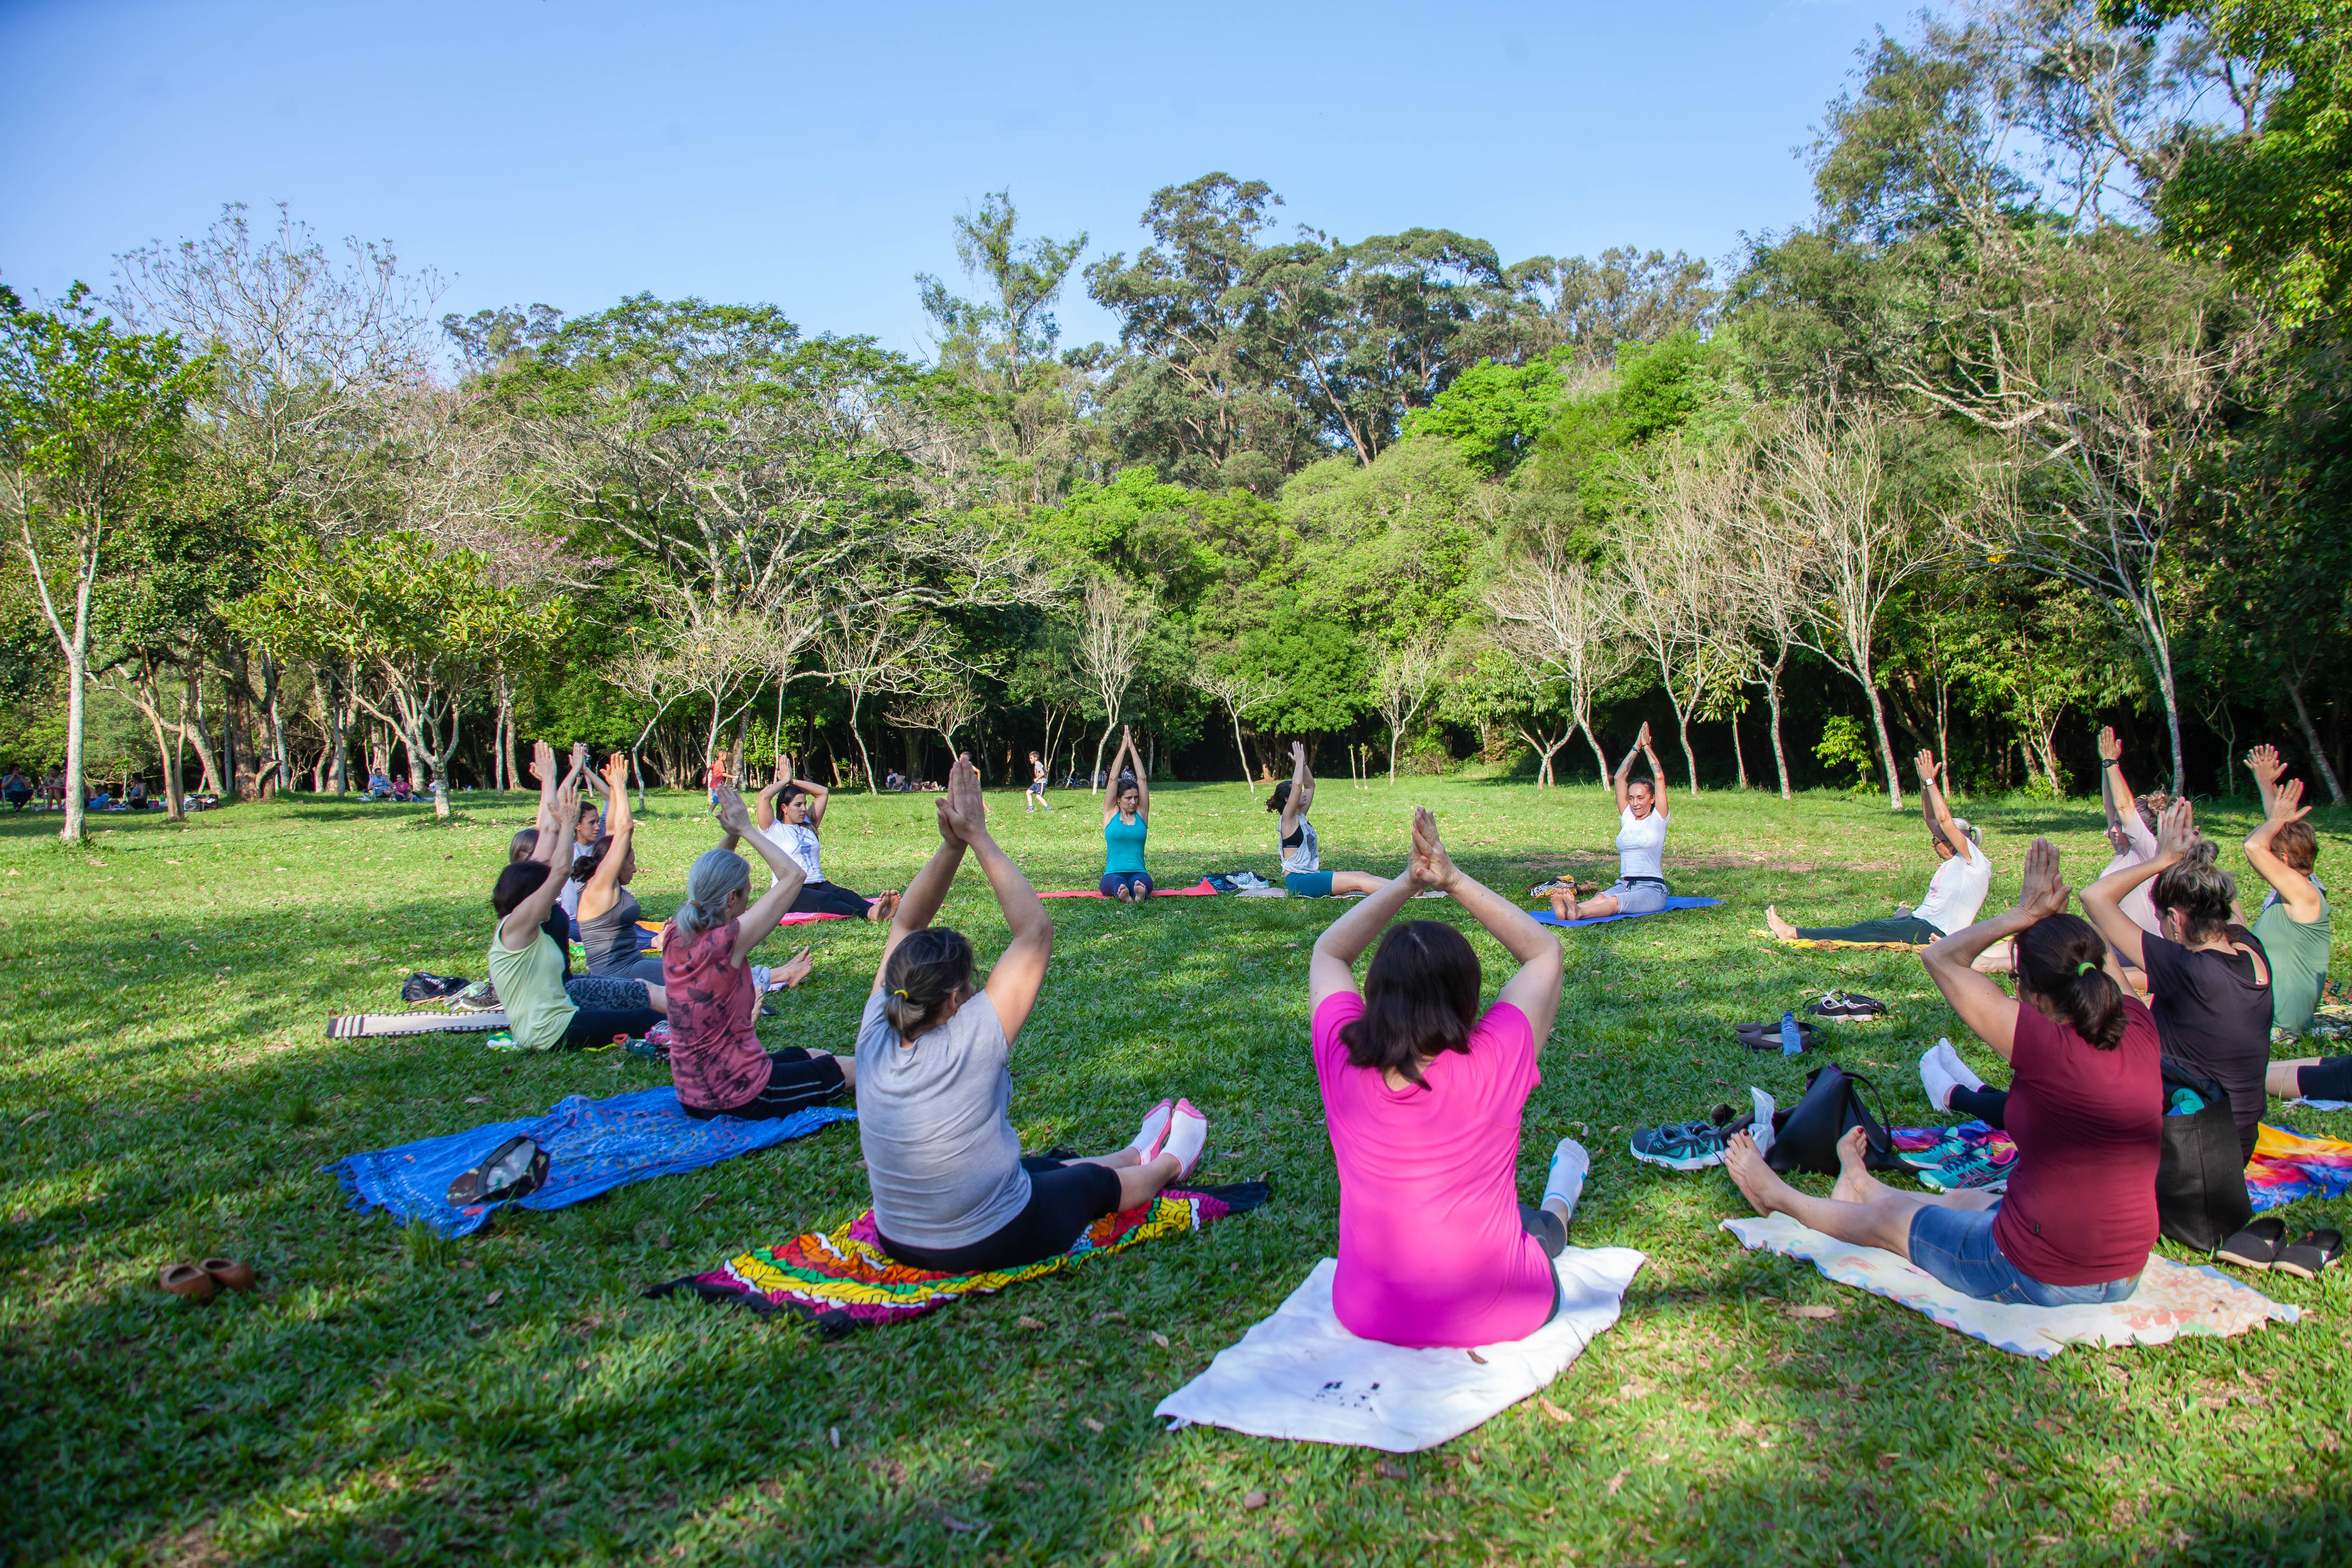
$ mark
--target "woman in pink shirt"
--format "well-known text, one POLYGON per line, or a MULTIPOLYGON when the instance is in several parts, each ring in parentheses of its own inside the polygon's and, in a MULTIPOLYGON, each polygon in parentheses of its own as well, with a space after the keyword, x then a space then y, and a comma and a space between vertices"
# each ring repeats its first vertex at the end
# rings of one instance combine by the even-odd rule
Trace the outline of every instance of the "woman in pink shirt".
POLYGON ((1314 1058, 1341 1186, 1334 1306, 1340 1322, 1358 1336, 1403 1345, 1474 1347, 1523 1339, 1550 1320, 1561 1297, 1551 1261, 1561 1250, 1590 1161, 1572 1139, 1559 1142, 1540 1209, 1518 1201, 1517 1170, 1522 1106, 1540 1079, 1535 1058, 1550 1029, 1562 985, 1559 942, 1516 904, 1457 870, 1440 840, 1433 816, 1415 812, 1410 867, 1332 924, 1316 942, 1310 967, 1314 1058), (1406 900, 1430 889, 1451 895, 1521 963, 1492 1006, 1480 1013, 1481 964, 1466 939, 1450 924, 1419 920, 1388 929, 1406 900), (1381 938, 1360 994, 1352 966, 1376 936, 1381 938))

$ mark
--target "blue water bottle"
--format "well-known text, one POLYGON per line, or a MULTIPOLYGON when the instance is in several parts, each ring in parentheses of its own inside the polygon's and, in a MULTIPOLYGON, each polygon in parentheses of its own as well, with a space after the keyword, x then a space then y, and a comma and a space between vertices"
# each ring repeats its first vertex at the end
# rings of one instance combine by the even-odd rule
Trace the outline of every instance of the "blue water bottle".
POLYGON ((1781 1052, 1785 1056, 1794 1056, 1801 1053, 1802 1047, 1799 1028, 1792 1011, 1784 1011, 1780 1026, 1781 1052))

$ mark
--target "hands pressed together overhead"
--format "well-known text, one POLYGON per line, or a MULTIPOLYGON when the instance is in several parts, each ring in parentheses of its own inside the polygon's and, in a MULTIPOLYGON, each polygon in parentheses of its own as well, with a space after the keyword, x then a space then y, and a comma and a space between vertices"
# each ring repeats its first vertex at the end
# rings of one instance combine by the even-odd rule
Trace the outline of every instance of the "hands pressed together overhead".
POLYGON ((1451 890, 1458 873, 1440 837, 1433 815, 1425 807, 1416 808, 1412 824, 1412 844, 1408 873, 1418 886, 1425 889, 1451 890))
POLYGON ((2065 911, 2073 891, 2061 874, 2059 851, 2047 838, 2036 837, 2025 856, 2021 889, 2014 912, 2030 923, 2065 911))
POLYGON ((945 790, 936 803, 938 823, 943 841, 971 845, 986 835, 985 806, 977 773, 967 754, 959 754, 950 771, 945 790))

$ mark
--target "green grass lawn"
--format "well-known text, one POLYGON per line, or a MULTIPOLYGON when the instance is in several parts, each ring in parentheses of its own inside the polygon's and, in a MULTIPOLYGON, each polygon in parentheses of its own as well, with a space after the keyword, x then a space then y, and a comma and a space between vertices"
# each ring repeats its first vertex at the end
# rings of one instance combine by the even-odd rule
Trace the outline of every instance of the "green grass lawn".
MULTIPOLYGON (((1631 1160, 1627 1134, 1764 1086, 1786 1102, 1823 1057, 1877 1078, 1897 1121, 1928 1120, 1915 1059, 1956 1022, 1906 953, 1789 952, 1755 939, 1766 901, 1809 923, 1875 916, 1920 896, 1932 866, 1918 817, 1863 798, 1718 794, 1675 801, 1667 866, 1677 890, 1724 896, 1730 906, 1568 932, 1567 994, 1527 1115, 1521 1191, 1535 1195, 1554 1139, 1583 1137, 1596 1162, 1574 1240, 1645 1251, 1622 1321, 1548 1392, 1444 1448, 1405 1458, 1197 1429, 1167 1436, 1150 1409, 1281 1300, 1332 1247, 1338 1193, 1307 1047, 1307 949, 1337 906, 1299 900, 1059 901, 1053 975, 1015 1049, 1014 1119, 1027 1147, 1112 1148, 1160 1096, 1189 1094, 1213 1121, 1208 1181, 1273 1175, 1273 1202, 1203 1233, 829 1344, 794 1322, 638 1291, 760 1243, 841 1222, 865 1205, 855 1126, 551 1214, 516 1212, 457 1243, 350 1213, 325 1164, 338 1156, 665 1081, 664 1068, 601 1055, 499 1056, 470 1036, 327 1043, 330 1012, 392 1009, 409 970, 482 975, 491 881, 529 799, 467 795, 446 825, 423 807, 330 804, 236 806, 175 830, 112 816, 87 849, 59 849, 50 816, 0 817, 0 913, 15 1028, 0 1070, 0 1428, 8 1462, 13 1562, 1559 1563, 2340 1563, 2352 1559, 2346 1279, 2261 1280, 2305 1319, 2245 1338, 2025 1362, 1733 1241, 1716 1222, 1747 1210, 1719 1171, 1676 1176, 1631 1160), (1749 1054, 1730 1034, 1834 984, 1890 1001, 1892 1023, 1838 1032, 1807 1061, 1749 1054), (224 1253, 255 1262, 261 1288, 200 1307, 157 1290, 159 1266, 224 1253)), ((1355 786, 1324 782, 1314 813, 1329 868, 1398 869, 1411 804, 1432 805, 1465 868, 1512 892, 1562 867, 1613 874, 1614 816, 1601 790, 1462 781, 1355 786)), ((1151 862, 1165 885, 1218 868, 1276 870, 1271 816, 1234 785, 1160 788, 1151 862)), ((881 935, 844 922, 806 928, 818 969, 765 1030, 769 1041, 848 1050, 881 935)), ((901 885, 935 842, 929 797, 841 798, 827 826, 827 871, 864 891, 901 885)), ((1995 859, 1994 903, 2011 898, 2029 837, 2053 836, 2078 884, 2105 863, 2095 805, 1968 802, 1995 859)), ((1101 819, 1080 795, 1047 817, 992 793, 993 829, 1040 888, 1094 885, 1101 819)), ((665 913, 712 832, 698 795, 658 795, 642 828, 638 896, 665 913)), ((943 916, 992 955, 1004 929, 969 863, 943 916)), ((2352 813, 2322 814, 2323 874, 2352 879, 2352 813)), ((2208 814, 2233 868, 2246 814, 2208 814)), ((2352 1137, 2352 1117, 2295 1116, 2298 1128, 2352 1137)), ((1962 1051, 1997 1084, 1999 1063, 1965 1038, 1962 1051)), ((1479 934, 1492 994, 1504 955, 1479 934)), ((2289 1222, 2346 1223, 2307 1204, 2289 1222)))

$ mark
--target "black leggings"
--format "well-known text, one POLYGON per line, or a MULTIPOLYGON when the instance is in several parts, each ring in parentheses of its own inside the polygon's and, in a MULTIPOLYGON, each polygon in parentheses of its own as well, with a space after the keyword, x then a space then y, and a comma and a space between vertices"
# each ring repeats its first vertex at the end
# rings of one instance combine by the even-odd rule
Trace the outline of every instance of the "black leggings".
POLYGON ((1972 1089, 1957 1085, 1950 1091, 1948 1108, 1954 1113, 1980 1120, 1991 1128, 2005 1131, 2005 1109, 2010 1091, 1991 1089, 1972 1089))
POLYGON ((912 1268, 953 1274, 1015 1268, 1066 1252, 1093 1220, 1118 1211, 1121 1189, 1118 1173, 1106 1166, 1079 1163, 1067 1163, 1045 1156, 1024 1156, 1020 1163, 1031 1174, 1032 1194, 1024 1209, 991 1236, 958 1247, 935 1249, 907 1246, 880 1237, 882 1247, 894 1260, 912 1268))
POLYGON ((2299 1068, 2297 1083, 2300 1096, 2311 1099, 2352 1100, 2352 1056, 2322 1058, 2317 1063, 2299 1068))
POLYGON ((663 1016, 651 1008, 644 983, 610 976, 572 975, 565 980, 565 991, 577 1008, 567 1028, 564 1045, 568 1047, 601 1047, 612 1043, 615 1037, 642 1037, 663 1016))
POLYGON ((1566 1223, 1550 1211, 1521 1202, 1518 1205, 1520 1222, 1524 1232, 1538 1240, 1548 1258, 1557 1258, 1567 1246, 1568 1228, 1566 1223))
POLYGON ((858 919, 867 919, 870 910, 869 901, 853 890, 833 882, 824 881, 804 884, 792 905, 792 912, 808 914, 829 914, 858 919))
POLYGON ((1918 945, 1931 944, 1946 933, 1914 915, 1859 922, 1849 926, 1828 928, 1797 928, 1800 939, 1862 942, 1888 942, 1918 945))
POLYGON ((781 1119, 841 1099, 846 1089, 838 1060, 830 1054, 813 1054, 800 1047, 785 1047, 769 1053, 771 1073, 768 1084, 750 1101, 727 1110, 713 1110, 680 1105, 688 1118, 702 1121, 723 1117, 745 1120, 781 1119))

